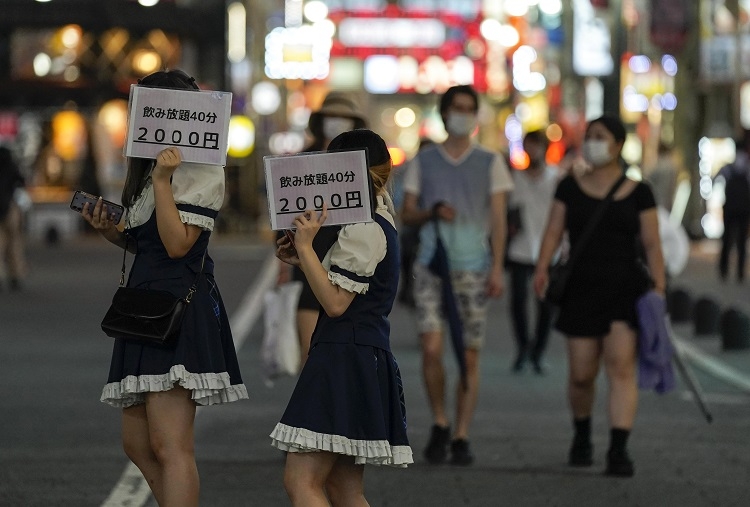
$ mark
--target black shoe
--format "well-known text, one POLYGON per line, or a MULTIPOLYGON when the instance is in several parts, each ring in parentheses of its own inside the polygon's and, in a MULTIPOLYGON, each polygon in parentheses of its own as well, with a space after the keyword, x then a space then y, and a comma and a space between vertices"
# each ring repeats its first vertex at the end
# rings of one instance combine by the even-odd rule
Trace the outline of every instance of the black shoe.
POLYGON ((19 279, 15 278, 11 278, 9 283, 10 289, 13 292, 17 292, 21 290, 21 283, 19 279))
POLYGON ((587 467, 593 465, 593 444, 589 441, 579 441, 578 439, 574 439, 574 441, 569 452, 569 458, 568 462, 570 466, 579 467, 587 467))
POLYGON ((607 454, 607 466, 604 474, 608 476, 625 477, 632 477, 634 474, 634 465, 626 450, 615 451, 610 449, 607 454))
POLYGON ((474 457, 470 450, 469 442, 465 439, 456 439, 451 442, 451 464, 461 466, 466 466, 471 465, 474 461, 474 457))
POLYGON ((515 360, 512 366, 512 371, 515 373, 521 373, 524 369, 525 365, 525 361, 526 359, 524 355, 519 355, 515 360))
POLYGON ((438 464, 444 462, 447 456, 448 446, 450 439, 450 427, 442 427, 438 425, 433 425, 429 442, 424 451, 424 456, 427 461, 432 464, 438 464))

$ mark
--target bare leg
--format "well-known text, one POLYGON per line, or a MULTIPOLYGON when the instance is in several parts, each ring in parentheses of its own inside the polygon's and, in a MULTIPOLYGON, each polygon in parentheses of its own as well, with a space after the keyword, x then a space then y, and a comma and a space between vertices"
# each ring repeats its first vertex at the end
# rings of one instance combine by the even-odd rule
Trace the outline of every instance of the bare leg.
POLYGON ((603 353, 605 369, 609 382, 609 392, 608 409, 611 428, 631 429, 633 425, 637 408, 638 392, 636 377, 636 355, 637 341, 636 332, 623 322, 614 322, 608 335, 604 338, 603 347, 603 353))
POLYGON ((146 406, 151 446, 162 468, 163 486, 163 500, 160 507, 197 507, 199 500, 199 479, 194 452, 194 430, 195 404, 191 399, 190 391, 175 386, 172 390, 162 392, 148 393, 146 397, 146 406))
POLYGON ((467 385, 465 390, 459 381, 457 390, 456 429, 453 436, 454 439, 468 439, 468 434, 469 428, 476 406, 478 396, 479 382, 479 351, 475 349, 466 349, 465 354, 467 373, 467 385))
POLYGON ((447 427, 449 424, 445 408, 445 374, 442 360, 443 352, 443 345, 441 333, 437 332, 427 332, 420 335, 422 351, 422 371, 429 402, 433 415, 434 423, 442 427, 447 427))
POLYGON ((314 331, 317 321, 319 312, 314 310, 306 309, 299 309, 296 314, 297 320, 297 325, 300 347, 300 370, 304 365, 308 355, 312 335, 314 331))
POLYGON ((294 507, 326 507, 330 506, 326 493, 326 482, 339 456, 329 452, 315 452, 297 453, 289 452, 287 457, 284 475, 284 483, 285 489, 294 507))
POLYGON ((147 482, 158 504, 163 504, 163 482, 161 466, 151 447, 146 409, 145 404, 141 404, 122 410, 122 437, 123 447, 127 456, 140 470, 147 482))
POLYGON ((6 217, 8 240, 6 256, 9 267, 9 272, 11 279, 20 282, 26 276, 26 265, 24 251, 22 220, 22 212, 15 204, 11 204, 10 208, 6 217))
POLYGON ((576 337, 567 338, 569 369, 568 392, 569 402, 574 419, 581 419, 591 416, 595 394, 595 382, 598 372, 602 345, 598 339, 576 337))
POLYGON ((365 498, 363 485, 364 475, 364 465, 354 465, 354 457, 346 456, 340 456, 337 460, 330 473, 326 482, 326 491, 333 507, 369 507, 369 504, 365 498))

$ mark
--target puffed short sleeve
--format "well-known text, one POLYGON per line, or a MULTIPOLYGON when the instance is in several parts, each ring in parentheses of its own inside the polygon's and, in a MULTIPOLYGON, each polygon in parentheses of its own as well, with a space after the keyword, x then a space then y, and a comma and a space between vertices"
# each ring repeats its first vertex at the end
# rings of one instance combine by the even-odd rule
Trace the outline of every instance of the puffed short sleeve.
POLYGON ((188 163, 182 163, 174 173, 172 179, 172 190, 181 220, 185 224, 196 225, 208 231, 213 231, 215 220, 223 203, 225 188, 225 178, 223 166, 188 163))
POLYGON ((346 225, 340 230, 337 241, 330 250, 328 254, 330 265, 328 276, 330 281, 348 291, 363 294, 369 289, 369 279, 374 273, 379 262, 385 258, 387 247, 386 237, 380 226, 375 222, 346 225))

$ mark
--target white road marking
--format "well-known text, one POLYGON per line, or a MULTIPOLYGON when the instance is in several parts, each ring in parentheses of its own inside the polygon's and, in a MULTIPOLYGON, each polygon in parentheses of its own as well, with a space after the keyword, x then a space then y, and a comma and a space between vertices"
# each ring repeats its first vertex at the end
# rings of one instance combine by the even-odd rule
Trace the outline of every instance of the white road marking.
MULTIPOLYGON (((265 291, 272 287, 277 280, 279 264, 274 254, 267 256, 253 285, 249 288, 235 313, 231 316, 230 323, 236 350, 239 350, 245 341, 262 311, 262 297, 265 291)), ((150 488, 139 470, 133 463, 129 463, 108 497, 101 505, 101 507, 143 507, 151 496, 150 488)), ((202 411, 200 406, 196 416, 202 411)))

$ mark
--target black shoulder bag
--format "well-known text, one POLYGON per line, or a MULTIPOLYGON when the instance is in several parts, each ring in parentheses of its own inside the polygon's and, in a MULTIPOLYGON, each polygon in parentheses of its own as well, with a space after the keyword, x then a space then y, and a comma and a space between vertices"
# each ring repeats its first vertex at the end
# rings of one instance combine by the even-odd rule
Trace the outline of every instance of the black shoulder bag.
POLYGON ((566 262, 559 262, 550 268, 548 285, 545 294, 545 300, 554 305, 559 305, 562 301, 565 295, 572 269, 583 249, 590 239, 594 231, 599 224, 607 208, 612 201, 616 192, 627 177, 623 175, 613 186, 588 221, 585 229, 582 233, 566 262))
POLYGON ((124 250, 120 284, 113 298, 112 303, 101 323, 101 328, 108 336, 155 345, 170 346, 176 343, 185 310, 190 303, 204 266, 206 252, 204 252, 201 263, 201 267, 185 297, 176 297, 168 291, 124 287, 125 277, 125 258, 127 251, 128 236, 126 234, 126 244, 124 250))

